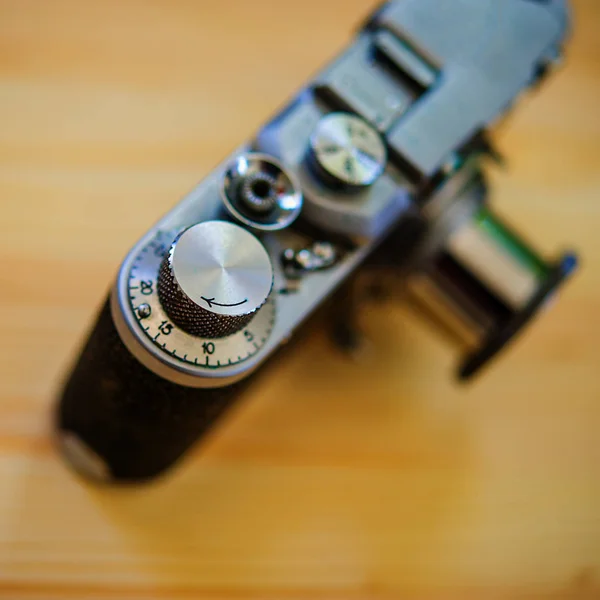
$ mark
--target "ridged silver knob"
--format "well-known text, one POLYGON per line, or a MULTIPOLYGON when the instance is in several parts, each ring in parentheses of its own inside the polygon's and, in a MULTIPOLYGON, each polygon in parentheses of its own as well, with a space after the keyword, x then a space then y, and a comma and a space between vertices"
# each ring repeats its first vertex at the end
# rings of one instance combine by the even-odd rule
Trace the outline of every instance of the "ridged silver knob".
POLYGON ((266 301, 271 291, 273 282, 273 271, 269 255, 260 241, 248 231, 236 225, 223 221, 207 221, 188 228, 177 236, 162 262, 158 282, 158 295, 165 312, 176 325, 192 335, 208 338, 221 338, 232 334, 246 326, 266 301))

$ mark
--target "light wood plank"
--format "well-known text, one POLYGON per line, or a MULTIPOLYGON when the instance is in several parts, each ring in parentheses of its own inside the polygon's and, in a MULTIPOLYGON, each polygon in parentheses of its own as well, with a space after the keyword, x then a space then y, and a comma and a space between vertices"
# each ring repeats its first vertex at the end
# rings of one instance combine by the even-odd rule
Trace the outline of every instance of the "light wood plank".
POLYGON ((362 323, 374 342, 374 356, 357 366, 334 352, 319 321, 295 350, 268 373, 203 446, 168 479, 145 489, 92 488, 75 478, 58 459, 51 440, 51 409, 56 389, 125 251, 134 239, 252 131, 348 39, 351 29, 375 2, 318 2, 142 0, 0 0, 0 191, 4 208, 0 224, 0 296, 2 339, 0 370, 0 599, 119 598, 278 599, 579 599, 600 597, 600 410, 599 341, 600 337, 600 221, 599 2, 577 0, 576 28, 564 69, 539 93, 527 98, 496 137, 511 170, 492 175, 498 209, 549 252, 571 241, 584 255, 583 269, 557 303, 495 367, 473 385, 459 389, 449 378, 456 356, 401 307, 369 306, 362 323))

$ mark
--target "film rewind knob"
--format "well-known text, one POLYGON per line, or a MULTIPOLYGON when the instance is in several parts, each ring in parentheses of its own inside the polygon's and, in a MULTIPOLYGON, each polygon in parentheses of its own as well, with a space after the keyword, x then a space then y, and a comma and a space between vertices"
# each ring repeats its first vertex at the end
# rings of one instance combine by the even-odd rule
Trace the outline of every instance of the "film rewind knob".
POLYGON ((273 270, 268 253, 258 239, 248 231, 236 225, 222 221, 207 221, 195 225, 183 231, 176 237, 161 264, 158 282, 158 295, 164 310, 176 325, 191 335, 207 338, 221 338, 231 335, 248 324, 268 299, 273 283, 273 270))

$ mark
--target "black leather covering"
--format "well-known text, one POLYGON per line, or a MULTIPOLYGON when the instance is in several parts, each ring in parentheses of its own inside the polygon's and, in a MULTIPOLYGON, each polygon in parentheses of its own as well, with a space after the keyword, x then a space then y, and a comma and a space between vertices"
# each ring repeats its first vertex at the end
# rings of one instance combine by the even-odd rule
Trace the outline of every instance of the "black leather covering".
POLYGON ((114 479, 137 480, 154 477, 172 465, 199 437, 209 429, 226 408, 239 398, 241 391, 249 384, 249 378, 224 388, 199 389, 180 386, 159 377, 142 365, 123 344, 115 328, 108 300, 101 311, 95 326, 65 386, 58 408, 58 424, 60 429, 73 432, 107 463, 114 479))

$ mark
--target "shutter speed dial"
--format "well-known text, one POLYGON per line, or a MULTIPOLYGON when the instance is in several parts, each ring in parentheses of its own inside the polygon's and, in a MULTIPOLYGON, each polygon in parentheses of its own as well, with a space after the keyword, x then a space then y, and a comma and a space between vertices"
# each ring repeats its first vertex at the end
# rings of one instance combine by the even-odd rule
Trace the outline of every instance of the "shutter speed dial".
POLYGON ((224 221, 208 221, 193 226, 185 230, 176 237, 161 262, 158 279, 158 296, 163 309, 175 325, 191 335, 211 339, 227 337, 245 327, 256 315, 268 298, 273 284, 273 270, 268 253, 256 237, 241 227, 224 221))
MULTIPOLYGON (((196 303, 186 294, 194 294, 189 290, 185 293, 174 279, 173 271, 166 270, 165 259, 169 254, 177 256, 173 251, 183 239, 183 233, 167 230, 158 230, 155 236, 140 247, 131 259, 128 272, 126 300, 133 320, 137 325, 142 342, 159 361, 198 377, 194 379, 194 388, 201 382, 237 376, 243 369, 246 362, 250 363, 266 344, 272 332, 276 315, 275 294, 270 294, 265 303, 251 311, 261 300, 249 293, 240 299, 249 301, 236 307, 217 306, 217 304, 235 304, 240 301, 207 293, 210 288, 201 292, 196 303), (181 293, 185 294, 189 311, 183 315, 179 314, 177 302, 182 299, 181 293), (217 333, 233 332, 224 337, 211 337, 217 324, 220 328, 217 333), (236 317, 243 317, 239 320, 227 321, 236 317), (171 315, 178 319, 178 325, 171 315)), ((211 224, 205 228, 216 236, 222 225, 211 224)), ((270 263, 266 263, 267 268, 267 289, 270 282, 270 263)), ((177 266, 177 276, 183 281, 185 277, 177 266)), ((209 244, 210 248, 220 247, 220 241, 217 245, 209 244)), ((256 239, 252 238, 253 242, 260 244, 256 239)))

